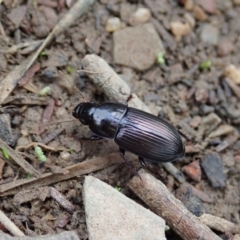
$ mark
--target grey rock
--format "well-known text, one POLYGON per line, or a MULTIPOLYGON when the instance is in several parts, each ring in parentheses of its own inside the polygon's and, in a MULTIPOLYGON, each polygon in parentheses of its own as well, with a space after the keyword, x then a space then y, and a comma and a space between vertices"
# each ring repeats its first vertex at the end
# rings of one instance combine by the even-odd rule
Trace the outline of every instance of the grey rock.
POLYGON ((226 177, 223 172, 224 170, 222 161, 219 154, 215 153, 210 153, 206 155, 201 164, 202 167, 204 171, 211 183, 212 187, 217 188, 225 187, 226 185, 226 177))
POLYGON ((145 70, 149 68, 153 65, 156 60, 158 52, 165 53, 165 49, 164 48, 161 40, 155 29, 151 23, 146 24, 134 27, 128 27, 122 30, 115 32, 113 35, 114 46, 113 55, 115 63, 127 66, 132 67, 139 70, 145 70))
POLYGON ((106 240, 146 240, 165 240, 165 221, 151 211, 144 208, 125 196, 115 189, 103 182, 91 176, 86 176, 83 189, 83 196, 85 208, 87 226, 89 233, 89 240, 96 240, 102 239, 106 240))
POLYGON ((204 24, 201 30, 200 37, 203 42, 215 45, 217 45, 219 40, 219 29, 217 27, 213 26, 210 24, 204 24))

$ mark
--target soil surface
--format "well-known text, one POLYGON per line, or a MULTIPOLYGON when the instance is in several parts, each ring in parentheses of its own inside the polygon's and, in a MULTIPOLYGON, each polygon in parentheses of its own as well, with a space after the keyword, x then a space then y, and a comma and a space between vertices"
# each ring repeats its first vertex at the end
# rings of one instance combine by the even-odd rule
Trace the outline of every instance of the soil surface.
MULTIPOLYGON (((179 170, 183 171, 186 181, 195 188, 191 191, 185 188, 158 164, 147 162, 148 167, 154 176, 164 182, 170 191, 185 204, 191 212, 198 216, 206 212, 240 225, 240 141, 239 137, 240 109, 240 36, 239 23, 240 5, 239 1, 222 0, 198 1, 181 0, 177 1, 123 0, 97 0, 90 9, 52 42, 39 56, 33 67, 28 70, 27 83, 19 84, 1 106, 0 125, 0 137, 9 146, 20 151, 20 155, 41 174, 52 173, 63 174, 65 168, 92 158, 118 152, 118 147, 112 140, 84 141, 79 138, 91 136, 88 128, 72 117, 73 108, 82 101, 93 101, 99 103, 109 100, 85 73, 77 70, 82 69, 81 61, 86 54, 96 54, 103 58, 130 86, 132 91, 149 107, 152 113, 169 121, 182 133, 186 148, 186 154, 182 159, 173 163, 179 170), (144 38, 152 44, 148 49, 137 39, 135 45, 131 35, 136 30, 139 39, 145 33, 154 35, 154 39, 144 38), (46 86, 50 86, 51 94, 41 98, 38 93, 46 86), (35 152, 33 142, 43 143, 38 158, 35 152), (139 16, 135 14, 139 8, 148 10, 139 16), (42 163, 39 159, 42 155, 46 156, 48 162, 42 163), (112 18, 118 18, 118 21, 109 22, 112 18), (130 28, 125 36, 123 31, 130 28), (192 200, 194 195, 199 201, 192 200), (123 51, 127 53, 119 56, 123 51)), ((82 195, 82 187, 84 175, 66 180, 47 184, 57 190, 74 205, 74 213, 61 207, 51 195, 29 191, 24 197, 16 195, 21 189, 9 194, 7 189, 1 191, 0 209, 24 232, 31 236, 60 232, 66 230, 76 230, 80 239, 88 239, 82 195), (40 220, 45 222, 39 228, 40 220)), ((2 79, 31 54, 36 51, 37 41, 45 39, 57 23, 75 2, 46 0, 30 1, 3 0, 0 6, 1 17, 0 28, 0 66, 2 79)), ((135 173, 123 162, 90 174, 119 189, 124 194, 141 203, 126 185, 135 173)), ((2 186, 20 179, 32 178, 34 174, 27 174, 5 155, 3 151, 0 161, 0 182, 2 186)), ((171 230, 166 233, 168 239, 178 239, 171 230)), ((140 166, 135 155, 134 167, 139 170, 140 166)), ((35 186, 35 189, 47 185, 43 183, 35 186)), ((227 239, 227 235, 221 234, 222 238, 227 239)), ((6 231, 1 224, 1 230, 6 231)))

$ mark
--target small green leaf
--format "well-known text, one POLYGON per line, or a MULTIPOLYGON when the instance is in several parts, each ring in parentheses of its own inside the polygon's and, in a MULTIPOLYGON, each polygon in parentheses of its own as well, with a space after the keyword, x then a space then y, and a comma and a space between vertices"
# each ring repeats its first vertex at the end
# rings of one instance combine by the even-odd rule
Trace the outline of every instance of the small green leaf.
POLYGON ((28 173, 26 177, 29 179, 31 179, 33 177, 32 174, 28 173))
POLYGON ((51 92, 51 88, 48 86, 44 87, 41 91, 40 89, 39 95, 41 96, 44 96, 50 94, 51 92))
POLYGON ((211 68, 212 62, 211 64, 211 60, 207 60, 203 62, 202 62, 199 67, 201 71, 202 70, 211 68))
POLYGON ((71 147, 68 151, 71 153, 73 153, 74 149, 74 148, 71 147))
POLYGON ((6 148, 4 147, 2 147, 2 152, 4 156, 7 160, 10 160, 10 157, 8 153, 6 148))
POLYGON ((41 147, 37 146, 35 148, 35 154, 39 161, 44 162, 46 162, 47 159, 42 150, 41 147))
POLYGON ((38 159, 40 160, 38 161, 45 162, 47 161, 47 159, 45 155, 41 155, 41 157, 40 155, 38 159))
POLYGON ((165 231, 169 231, 170 229, 170 228, 167 224, 165 227, 165 231))
POLYGON ((161 64, 165 64, 164 53, 160 52, 157 54, 157 63, 161 65, 161 64))
POLYGON ((114 188, 118 191, 121 191, 121 187, 116 187, 114 188))
POLYGON ((46 51, 42 51, 39 55, 40 56, 46 56, 47 54, 47 52, 46 51))
POLYGON ((67 70, 68 74, 71 74, 73 72, 74 68, 73 66, 67 66, 67 70))

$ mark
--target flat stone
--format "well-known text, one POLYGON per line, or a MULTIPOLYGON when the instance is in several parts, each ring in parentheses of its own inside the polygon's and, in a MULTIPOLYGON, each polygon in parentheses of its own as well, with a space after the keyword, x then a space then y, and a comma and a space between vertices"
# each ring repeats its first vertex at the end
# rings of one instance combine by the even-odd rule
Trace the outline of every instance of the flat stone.
POLYGON ((145 70, 149 68, 153 65, 156 60, 157 54, 160 52, 164 54, 165 50, 161 40, 155 29, 151 23, 146 24, 133 27, 127 27, 120 31, 114 32, 113 36, 114 46, 113 55, 115 63, 123 65, 134 68, 140 70, 145 70))
POLYGON ((165 235, 165 221, 154 213, 141 206, 132 200, 128 198, 115 189, 98 179, 91 176, 86 176, 83 188, 83 197, 86 215, 86 221, 90 240, 97 240, 101 239, 108 240, 158 240, 166 240, 165 235))
POLYGON ((225 187, 226 185, 226 177, 223 172, 224 170, 222 161, 219 154, 215 153, 210 153, 206 155, 201 164, 202 167, 204 171, 211 183, 212 187, 217 188, 225 187))
POLYGON ((201 30, 200 37, 203 42, 214 45, 217 45, 219 40, 219 29, 217 27, 213 26, 210 24, 204 24, 201 30))

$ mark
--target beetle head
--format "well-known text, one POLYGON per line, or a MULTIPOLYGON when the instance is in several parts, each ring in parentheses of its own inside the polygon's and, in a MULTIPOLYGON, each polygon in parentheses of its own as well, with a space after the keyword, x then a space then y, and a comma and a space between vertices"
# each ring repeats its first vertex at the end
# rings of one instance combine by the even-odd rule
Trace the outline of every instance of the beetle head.
POLYGON ((87 102, 83 102, 85 103, 81 103, 76 106, 72 113, 73 117, 77 118, 81 123, 85 125, 89 125, 92 119, 92 115, 94 112, 96 108, 96 104, 95 103, 87 102))

